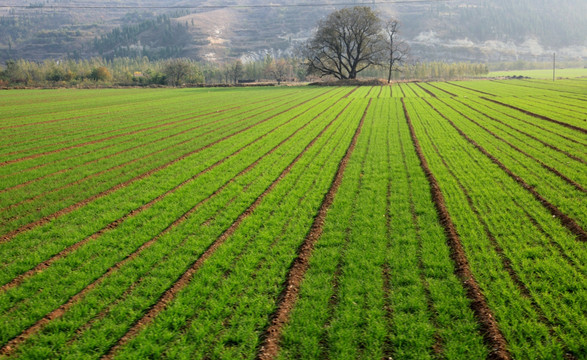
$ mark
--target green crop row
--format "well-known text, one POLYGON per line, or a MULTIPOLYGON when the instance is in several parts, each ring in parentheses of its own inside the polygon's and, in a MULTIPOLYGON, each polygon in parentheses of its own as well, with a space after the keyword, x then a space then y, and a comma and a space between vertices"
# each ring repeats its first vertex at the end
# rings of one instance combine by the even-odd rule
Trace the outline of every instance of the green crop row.
POLYGON ((419 101, 413 101, 410 105, 410 112, 415 120, 415 127, 431 167, 446 194, 447 204, 464 244, 473 271, 483 290, 515 357, 526 358, 547 358, 560 357, 565 346, 577 355, 585 351, 580 334, 584 331, 580 313, 585 303, 585 282, 583 273, 564 258, 574 258, 574 263, 581 264, 585 258, 584 251, 576 248, 576 240, 529 194, 463 138, 445 121, 426 104, 419 101), (548 229, 548 234, 540 234, 528 217, 541 222, 543 228, 548 229), (532 343, 533 347, 526 347, 528 342, 532 343), (561 294, 554 298, 553 293, 561 294))
POLYGON ((274 88, 9 91, 0 96, 0 358, 34 359, 157 358, 262 358, 268 339, 277 334, 277 359, 336 359, 452 359, 493 357, 497 347, 484 328, 493 318, 513 359, 584 358, 586 350, 587 254, 582 233, 586 230, 587 139, 580 130, 557 124, 556 120, 581 127, 587 81, 510 80, 439 83, 395 83, 391 86, 274 88), (450 223, 438 220, 442 205, 418 156, 423 156, 440 189, 467 260, 457 258, 458 246, 445 234, 450 223), (469 282, 479 285, 489 313, 479 312, 469 282), (469 266, 473 277, 464 282, 459 266, 469 266), (413 136, 418 140, 422 153, 417 153, 413 136), (557 120, 542 119, 523 110, 557 120))
POLYGON ((459 113, 445 103, 439 101, 429 100, 429 103, 443 115, 451 119, 455 125, 481 146, 494 156, 516 175, 521 177, 525 182, 532 185, 536 191, 585 228, 587 224, 587 219, 583 218, 584 206, 580 200, 584 193, 565 181, 561 177, 546 168, 541 164, 551 165, 551 168, 559 169, 564 175, 570 172, 569 176, 587 187, 587 177, 584 171, 573 171, 573 169, 566 171, 560 163, 547 159, 543 151, 534 151, 525 143, 520 143, 514 138, 496 128, 488 127, 481 115, 459 113))
MULTIPOLYGON (((50 224, 18 235, 11 241, 0 245, 0 249, 4 254, 2 262, 16 268, 9 271, 4 267, 4 283, 13 276, 27 270, 41 259, 54 254, 79 240, 90 236, 101 228, 155 198, 159 195, 179 185, 204 169, 217 162, 239 149, 248 141, 259 138, 259 134, 267 133, 272 128, 296 115, 308 110, 307 108, 297 110, 287 114, 283 114, 258 128, 254 128, 216 145, 197 154, 190 156, 175 164, 144 179, 140 179, 126 187, 123 192, 119 191, 109 196, 97 199, 83 208, 61 218, 56 219, 54 224, 50 224), (93 214, 101 214, 94 222, 85 223, 88 216, 93 214), (103 214, 99 209, 110 209, 103 214), (52 239, 48 242, 43 242, 42 239, 52 239)), ((317 105, 325 99, 317 99, 312 102, 317 105)))
POLYGON ((487 354, 463 290, 456 278, 442 229, 437 218, 427 183, 412 144, 401 104, 397 101, 374 101, 341 187, 324 225, 324 233, 318 242, 289 324, 284 331, 280 358, 408 358, 483 358, 487 354))
MULTIPOLYGON (((273 115, 295 108, 295 104, 284 103, 270 109, 266 113, 259 116, 244 115, 236 116, 227 123, 216 124, 212 120, 210 127, 199 128, 195 134, 184 134, 179 138, 184 140, 173 145, 167 142, 151 144, 134 153, 125 153, 121 161, 126 162, 131 161, 132 166, 112 166, 110 171, 99 173, 100 169, 88 168, 90 172, 97 170, 100 176, 89 176, 83 181, 75 180, 72 187, 50 179, 46 182, 51 189, 56 187, 57 191, 49 191, 47 195, 35 198, 30 202, 24 202, 18 206, 4 209, 2 213, 2 227, 10 231, 17 227, 53 213, 70 205, 106 190, 118 184, 129 180, 177 158, 179 154, 188 153, 231 134, 263 121, 273 115)), ((19 193, 26 197, 31 196, 31 190, 27 187, 13 191, 16 197, 6 197, 6 202, 19 204, 19 193)), ((297 100, 298 105, 304 98, 297 100)), ((44 189, 40 189, 41 195, 44 189)), ((78 172, 74 173, 79 176, 78 172)))
MULTIPOLYGON (((134 290, 124 295, 105 316, 94 323, 64 354, 79 351, 87 346, 93 349, 98 343, 103 352, 107 350, 108 343, 112 344, 118 337, 113 336, 104 344, 101 338, 97 338, 92 334, 104 332, 104 328, 116 327, 120 337, 131 323, 133 319, 120 318, 120 312, 124 313, 129 306, 133 308, 138 300, 144 304, 142 309, 148 309, 150 303, 157 300, 158 295, 153 291, 163 292, 190 263, 204 249, 227 228, 234 219, 240 213, 268 186, 266 182, 275 179, 286 163, 292 159, 312 137, 306 131, 287 142, 299 150, 279 149, 264 160, 263 165, 244 175, 223 191, 208 204, 182 224, 163 236, 156 244, 157 249, 149 249, 132 263, 124 266, 119 274, 114 274, 118 281, 129 276, 131 270, 134 281, 148 270, 144 278, 134 290), (153 262, 153 256, 161 257, 167 253, 166 261, 160 264, 153 262), (136 264, 142 264, 142 271, 136 272, 136 264), (201 231, 193 232, 193 227, 199 225, 201 231), (169 246, 169 241, 174 241, 176 246, 169 246), (247 188, 243 194, 239 195, 243 188, 247 188), (201 225, 210 219, 208 225, 201 225), (236 194, 236 199, 232 200, 236 194)), ((332 120, 332 116, 341 110, 342 104, 328 110, 319 120, 318 126, 310 129, 315 135, 324 126, 326 121, 332 120)), ((108 285, 119 291, 115 279, 108 279, 108 285)), ((305 156, 301 158, 312 163, 312 157, 305 156)), ((130 286, 133 281, 124 280, 130 286)), ((58 334, 49 334, 55 338, 58 334)), ((288 176, 282 182, 287 182, 288 176)), ((111 297, 112 301, 118 297, 111 297)), ((252 156, 256 153, 251 151, 252 156)), ((94 296, 99 296, 99 292, 94 296)))

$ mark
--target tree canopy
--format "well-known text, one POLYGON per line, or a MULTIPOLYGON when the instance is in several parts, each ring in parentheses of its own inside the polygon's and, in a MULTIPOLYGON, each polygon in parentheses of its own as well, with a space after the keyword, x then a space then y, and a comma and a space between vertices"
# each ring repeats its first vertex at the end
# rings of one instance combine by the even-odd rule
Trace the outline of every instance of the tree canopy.
POLYGON ((346 8, 332 12, 326 19, 320 21, 316 33, 307 43, 304 49, 303 54, 307 64, 309 74, 316 74, 321 77, 331 75, 338 79, 355 79, 358 73, 373 65, 381 64, 385 54, 385 41, 382 21, 370 7, 362 6, 358 6, 351 8, 346 8))

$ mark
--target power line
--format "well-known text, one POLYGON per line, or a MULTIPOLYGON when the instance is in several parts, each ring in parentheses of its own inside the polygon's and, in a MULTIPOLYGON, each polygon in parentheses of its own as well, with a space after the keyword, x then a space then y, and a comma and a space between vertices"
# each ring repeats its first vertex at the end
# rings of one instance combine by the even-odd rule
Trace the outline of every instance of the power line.
POLYGON ((377 1, 358 3, 309 3, 287 4, 262 4, 240 5, 213 5, 159 6, 132 6, 124 5, 120 6, 100 5, 41 5, 37 6, 33 5, 0 5, 0 9, 25 9, 29 10, 56 9, 67 9, 71 10, 80 9, 145 9, 149 10, 170 9, 180 10, 185 9, 190 10, 205 9, 203 10, 215 9, 234 8, 238 9, 249 8, 280 8, 303 7, 319 7, 342 6, 372 5, 391 4, 435 3, 452 2, 456 0, 382 0, 377 1))

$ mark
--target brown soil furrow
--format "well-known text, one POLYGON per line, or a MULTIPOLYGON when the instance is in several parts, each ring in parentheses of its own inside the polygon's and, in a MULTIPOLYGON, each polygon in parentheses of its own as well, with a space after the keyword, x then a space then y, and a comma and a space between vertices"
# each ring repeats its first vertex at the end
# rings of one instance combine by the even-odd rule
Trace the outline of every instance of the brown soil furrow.
MULTIPOLYGON (((559 95, 562 97, 574 100, 582 101, 583 102, 587 102, 587 99, 579 98, 573 96, 563 95, 559 95)), ((574 94, 577 95, 579 94, 574 94)))
MULTIPOLYGON (((275 237, 269 247, 272 250, 282 239, 292 221, 296 219, 290 216, 284 224, 279 235, 275 237)), ((271 259, 264 257, 256 264, 255 269, 251 275, 250 274, 251 279, 255 279, 260 271, 262 270, 264 265, 271 259)), ((315 178, 309 189, 305 193, 305 194, 298 199, 298 207, 302 204, 308 193, 310 193, 317 183, 315 178)), ((181 327, 180 332, 185 335, 185 332, 198 317, 191 318, 181 327)), ((223 326, 226 328, 233 318, 234 313, 231 313, 228 317, 223 320, 223 326)), ((246 295, 247 288, 245 288, 234 298, 238 299, 246 295)), ((313 158, 316 158, 321 150, 328 144, 325 142, 319 151, 315 154, 313 158)), ((232 267, 224 273, 224 277, 228 276, 232 271, 232 267)), ((220 333, 215 336, 217 339, 227 330, 225 329, 220 333)), ((336 146, 332 146, 331 155, 336 150, 336 146)), ((249 239, 247 245, 248 245, 255 239, 249 239)), ((311 161, 306 166, 307 169, 312 162, 311 161)), ((301 176, 297 178, 296 183, 300 180, 301 176)), ((334 134, 334 131, 329 138, 330 140, 334 134)), ((214 341, 210 347, 212 348, 215 343, 214 341)), ((288 195, 293 188, 288 191, 288 195)), ((275 213, 272 209, 271 214, 275 213)), ((238 257, 240 259, 240 253, 238 257)), ((213 294, 209 295, 213 297, 213 294)), ((211 219, 206 220, 210 221, 211 219)))
POLYGON ((512 357, 507 348, 507 342, 500 330, 493 314, 478 284, 471 271, 465 251, 448 210, 447 211, 445 200, 437 180, 429 167, 419 143, 405 103, 402 98, 402 103, 406 119, 409 127, 412 140, 422 168, 425 173, 430 185, 432 198, 438 213, 440 221, 444 228, 447 238, 447 242, 451 251, 451 256, 455 264, 455 273, 462 283, 471 302, 471 307, 478 321, 482 331, 482 335, 490 350, 489 358, 494 359, 506 359, 511 360, 512 357))
POLYGON ((233 109, 224 109, 217 111, 211 113, 199 115, 195 117, 186 119, 178 120, 141 129, 133 131, 127 133, 119 134, 100 139, 95 140, 73 145, 66 147, 45 152, 31 155, 16 159, 8 160, 0 163, 0 167, 6 165, 23 161, 33 159, 52 154, 72 149, 83 147, 89 145, 95 144, 114 139, 126 136, 133 135, 150 130, 188 121, 197 118, 220 112, 225 112, 233 109))
POLYGON ((357 86, 354 88, 349 92, 345 95, 344 94, 343 98, 347 98, 353 93, 359 89, 359 86, 357 86))
POLYGON ((270 325, 262 336, 263 341, 257 357, 260 359, 273 359, 277 356, 279 349, 279 342, 283 328, 289 319, 289 315, 297 299, 300 289, 301 283, 309 265, 309 261, 315 244, 321 236, 328 209, 332 204, 342 181, 346 167, 356 145, 358 137, 361 132, 367 112, 372 101, 370 100, 358 125, 354 135, 344 156, 340 162, 336 174, 328 191, 325 195, 308 234, 299 249, 298 256, 294 261, 291 268, 288 272, 286 281, 283 287, 283 291, 278 298, 276 311, 271 317, 270 325))
POLYGON ((453 97, 458 97, 458 95, 441 88, 429 82, 427 84, 432 87, 445 93, 453 97))
POLYGON ((471 91, 486 95, 491 96, 495 96, 497 95, 493 94, 479 90, 474 89, 463 86, 459 84, 456 84, 452 82, 447 82, 447 84, 457 87, 458 87, 471 91))
POLYGON ((397 87, 399 88, 402 95, 401 98, 405 98, 406 96, 404 91, 400 83, 396 83, 397 87))
POLYGON ((426 89, 419 84, 418 82, 414 82, 415 85, 422 90, 432 97, 435 98, 437 97, 436 94, 435 94, 427 89, 426 89))
MULTIPOLYGON (((75 128, 81 128, 80 131, 68 133, 62 133, 58 135, 41 137, 30 141, 31 140, 24 141, 18 143, 30 142, 41 140, 46 140, 50 138, 68 136, 74 136, 80 133, 84 134, 88 132, 88 130, 94 130, 99 129, 107 123, 115 123, 117 119, 111 119, 113 120, 100 122, 100 127, 89 129, 86 123, 78 123, 75 127, 71 126, 66 130, 70 131, 75 128)), ((89 138, 102 136, 111 133, 130 129, 142 126, 149 123, 159 122, 162 120, 157 120, 146 123, 147 122, 121 127, 117 127, 113 129, 76 138, 76 140, 80 140, 89 138)), ((39 150, 44 148, 72 142, 70 138, 69 140, 60 141, 30 148, 25 148, 20 150, 2 154, 2 156, 9 156, 18 154, 23 152, 30 151, 39 150)), ((158 116, 155 114, 151 114, 150 116, 141 118, 144 120, 158 116)), ((165 120, 170 120, 179 117, 174 117, 165 120)))
MULTIPOLYGON (((564 346, 566 346, 556 334, 552 322, 548 320, 544 312, 535 299, 526 285, 513 267, 511 259, 507 256, 490 229, 488 225, 475 205, 469 192, 442 156, 435 144, 431 144, 435 152, 451 176, 456 182, 458 186, 465 196, 469 207, 473 212, 481 225, 495 252, 501 261, 503 269, 507 272, 510 278, 522 296, 530 301, 531 306, 537 313, 539 321, 547 326, 551 337, 555 338, 559 342, 564 346)), ((425 129, 426 134, 430 138, 427 129, 425 129)))
POLYGON ((572 219, 561 211, 556 206, 549 202, 531 186, 525 182, 522 178, 515 174, 502 163, 494 156, 467 135, 459 128, 455 125, 453 121, 441 113, 431 105, 430 105, 438 114, 448 121, 451 126, 466 140, 492 161, 495 164, 499 167, 514 180, 535 197, 554 217, 558 218, 565 227, 574 234, 575 234, 578 240, 583 242, 587 241, 587 232, 572 219))
POLYGON ((466 103, 456 100, 461 104, 479 113, 484 115, 484 116, 505 126, 536 141, 549 148, 556 151, 561 153, 574 160, 582 163, 587 165, 587 161, 584 160, 572 154, 546 142, 524 131, 518 129, 500 120, 482 112, 466 103))
MULTIPOLYGON (((231 265, 225 272, 223 277, 226 278, 231 274, 234 268, 248 249, 251 244, 254 243, 258 233, 257 233, 251 237, 243 247, 238 255, 231 261, 231 265)), ((284 193, 279 201, 269 213, 269 217, 270 219, 282 205, 285 200, 291 193, 295 187, 304 176, 303 173, 294 180, 291 187, 284 193)), ((308 169, 309 167, 315 160, 332 138, 336 130, 331 133, 331 134, 327 140, 321 146, 312 157, 304 169, 308 169)), ((290 218, 284 223, 282 231, 284 233, 292 219, 290 218)), ((309 189, 307 189, 306 194, 312 191, 316 183, 316 179, 314 179, 309 189)), ((206 220, 206 223, 211 223, 211 221, 215 219, 218 213, 206 220)), ((298 207, 306 197, 304 194, 298 201, 298 207)), ((269 248, 273 248, 278 239, 275 239, 269 248)), ((332 146, 331 155, 335 150, 337 146, 332 146)), ((229 207, 228 203, 225 207, 229 207)), ((235 200, 235 197, 231 202, 235 200)), ((257 266, 261 266, 259 263, 257 266)))
POLYGON ((44 124, 53 123, 62 121, 75 120, 88 117, 104 115, 110 114, 108 112, 104 112, 104 113, 93 114, 89 115, 85 115, 68 118, 51 120, 24 124, 10 125, 11 126, 0 127, 0 130, 15 128, 19 128, 29 126, 34 126, 44 124))
POLYGON ((55 219, 82 207, 95 200, 104 197, 137 181, 143 179, 176 163, 190 156, 200 152, 228 139, 246 131, 254 127, 305 103, 310 99, 272 116, 235 132, 225 136, 206 145, 184 154, 177 158, 165 164, 159 166, 133 178, 112 187, 108 189, 70 206, 50 215, 44 217, 10 232, 4 235, 0 239, 0 243, 8 241, 18 234, 47 223, 55 219))
POLYGON ((552 109, 559 115, 565 115, 570 117, 576 120, 585 120, 585 112, 586 108, 579 106, 575 104, 570 104, 561 100, 562 96, 558 95, 558 97, 554 97, 547 99, 543 96, 529 96, 527 100, 547 108, 552 109), (562 114, 558 112, 561 110, 566 112, 562 114))
MULTIPOLYGON (((293 217, 289 217, 283 225, 280 234, 274 238, 268 249, 274 249, 277 244, 282 240, 291 222, 296 219, 293 217)), ((224 329, 220 331, 220 333, 214 335, 215 339, 216 340, 220 339, 227 331, 236 314, 233 312, 227 317, 222 322, 224 329)), ((266 264, 270 262, 270 258, 264 256, 256 265, 254 270, 250 276, 251 279, 256 279, 258 275, 263 269, 266 264)), ((196 316, 189 319, 179 330, 181 336, 185 335, 186 331, 190 328, 195 320, 200 317, 196 316)), ((316 183, 316 178, 312 183, 311 187, 306 192, 298 201, 298 206, 300 206, 306 197, 309 192, 310 194, 316 183)), ((234 299, 239 299, 244 296, 246 296, 248 288, 244 287, 234 299)), ((209 348, 213 348, 217 343, 217 341, 212 341, 209 348)), ((232 268, 225 273, 225 278, 232 270, 232 268)), ((214 296, 212 292, 208 297, 209 300, 213 295, 214 296)), ((331 152, 331 153, 335 151, 335 146, 331 152)), ((166 353, 162 356, 165 357, 166 353)), ((306 168, 310 165, 308 164, 306 168)))
MULTIPOLYGON (((161 138, 148 142, 143 143, 90 161, 85 163, 44 175, 38 178, 32 179, 12 187, 0 190, 0 193, 18 189, 35 182, 49 177, 67 172, 79 167, 84 166, 114 157, 127 152, 156 143, 170 139, 174 137, 179 136, 202 127, 216 124, 227 119, 228 118, 222 118, 206 124, 201 124, 161 138)), ((50 162, 41 164, 37 166, 20 171, 18 173, 34 170, 55 162, 67 160, 90 153, 102 150, 128 142, 132 141, 132 139, 124 141, 91 151, 90 152, 82 153, 50 162)), ((179 124, 166 129, 160 129, 151 133, 151 135, 181 126, 181 124, 179 124)), ((182 145, 192 140, 191 138, 190 140, 181 142, 168 147, 163 150, 182 145)), ((247 119, 243 119, 236 122, 224 125, 216 129, 220 129, 237 123, 247 119)), ((152 155, 155 153, 151 153, 137 159, 137 161, 152 155)), ((203 134, 198 134, 198 138, 211 132, 209 131, 203 134)), ((96 176, 95 174, 87 176, 90 177, 96 176)), ((242 113, 243 114, 249 112, 249 111, 242 113)))
POLYGON ((236 230, 247 217, 252 214, 265 197, 281 182, 299 160, 316 142, 350 105, 350 101, 345 108, 303 149, 301 153, 297 155, 275 180, 265 190, 244 212, 240 214, 230 227, 223 232, 189 268, 185 273, 181 275, 178 279, 157 301, 142 318, 137 321, 127 332, 101 359, 112 359, 119 350, 133 338, 161 312, 167 307, 167 306, 185 286, 187 286, 195 274, 202 265, 236 230))
POLYGON ((544 235, 546 239, 548 239, 549 243, 552 247, 556 249, 560 256, 572 267, 582 275, 586 277, 586 273, 579 266, 576 261, 569 256, 561 245, 555 241, 551 235, 546 232, 546 231, 539 223, 527 210, 527 209, 514 199, 514 203, 523 211, 528 219, 539 232, 544 235))
MULTIPOLYGON (((519 118, 512 115, 499 110, 496 108, 492 108, 492 110, 497 111, 497 112, 517 121, 519 121, 526 124, 534 127, 551 134, 562 138, 573 143, 585 146, 585 144, 581 142, 574 139, 568 137, 550 129, 541 126, 535 123, 522 119, 519 118)), ((482 104, 483 106, 487 106, 488 105, 482 104)), ((477 102, 476 103, 480 104, 481 103, 477 102)), ((475 102, 473 99, 472 101, 475 102)))
MULTIPOLYGON (((512 148, 525 156, 541 165, 542 167, 551 172, 560 178, 568 184, 574 187, 579 191, 583 192, 583 193, 587 192, 581 185, 559 172, 557 169, 551 167, 540 160, 529 154, 493 132, 487 128, 463 113, 444 102, 443 102, 446 106, 484 130, 498 140, 506 144, 512 148)), ((426 102, 432 107, 433 107, 430 103, 426 102)))
MULTIPOLYGON (((412 224, 415 230, 418 243, 416 253, 417 251, 419 278, 423 288, 428 310, 430 314, 430 323, 435 327, 434 337, 435 341, 432 346, 432 350, 436 358, 443 358, 442 354, 444 353, 444 346, 442 338, 439 331, 440 327, 438 319, 438 313, 435 307, 429 284, 424 273, 425 267, 423 259, 423 241, 420 233, 421 230, 415 205, 411 178, 406 159, 404 144, 400 132, 399 141, 402 156, 402 160, 404 167, 404 172, 407 176, 408 188, 408 194, 412 224)), ((399 123, 398 121, 398 133, 399 131, 399 123)))
POLYGON ((54 164, 60 162, 65 162, 71 159, 100 151, 122 144, 132 141, 132 139, 126 140, 111 144, 100 148, 94 149, 69 156, 41 163, 36 165, 29 168, 22 169, 10 174, 0 175, 0 179, 7 178, 19 174, 40 169, 49 165, 54 164))
MULTIPOLYGON (((26 203, 32 202, 50 194, 80 184, 89 179, 97 177, 101 175, 124 167, 134 163, 148 158, 165 151, 174 147, 180 146, 196 139, 230 126, 240 123, 272 110, 273 109, 268 109, 257 114, 236 121, 232 123, 228 123, 208 131, 199 134, 193 138, 181 142, 164 148, 129 161, 87 176, 73 182, 40 194, 11 205, 3 209, 0 209, 0 212, 20 206, 26 203)), ((210 123, 199 125, 193 128, 187 129, 168 137, 133 147, 136 148, 148 145, 186 133, 202 127, 214 124, 226 120, 225 118, 214 121, 210 123)), ((93 162, 107 158, 106 157, 92 161, 93 162)), ((242 113, 243 114, 248 113, 249 111, 242 113)), ((18 184, 16 187, 20 187, 18 184)), ((0 191, 1 194, 4 191, 0 191)), ((9 219, 12 221, 15 219, 9 219)))
MULTIPOLYGON (((513 85, 521 87, 530 88, 536 90, 543 90, 551 92, 560 93, 572 94, 576 94, 576 92, 566 91, 559 89, 547 89, 539 87, 521 84, 518 82, 508 82, 507 86, 512 85, 513 85)), ((494 82, 498 83, 503 84, 503 82, 498 80, 491 80, 494 82)), ((520 79, 520 81, 529 81, 524 79, 520 79)))
MULTIPOLYGON (((227 160, 237 155, 245 149, 268 134, 268 133, 246 145, 230 155, 222 159, 171 189, 158 196, 147 203, 105 226, 97 232, 83 240, 61 251, 49 259, 36 266, 36 267, 18 276, 8 283, 0 287, 0 292, 5 291, 18 285, 27 278, 48 268, 51 264, 64 257, 86 244, 96 239, 106 232, 116 228, 127 219, 136 215, 148 209, 161 200, 206 173, 217 167, 227 160)), ((222 186, 218 191, 224 190, 222 186)))
MULTIPOLYGON (((102 282, 108 276, 115 271, 138 256, 146 249, 153 245, 159 238, 184 221, 192 214, 213 198, 231 184, 237 178, 243 175, 253 169, 264 158, 275 151, 300 131, 337 103, 337 101, 310 121, 307 122, 273 148, 261 156, 254 162, 230 180, 224 184, 205 199, 201 201, 181 216, 155 237, 142 245, 123 260, 110 268, 102 275, 92 283, 71 298, 63 305, 46 316, 5 345, 0 351, 0 355, 8 355, 13 353, 19 345, 46 326, 52 320, 60 317, 94 288, 102 282)), ((173 189, 155 199, 149 203, 110 224, 88 238, 82 241, 83 244, 74 244, 71 249, 65 249, 62 254, 56 255, 61 258, 65 256, 86 243, 98 237, 107 230, 117 227, 121 223, 128 217, 136 215, 137 213, 146 209, 175 189, 173 189)), ((338 116, 328 124, 294 161, 297 162, 306 151, 326 130, 338 117, 338 116)), ((58 259, 50 259, 47 264, 40 264, 41 271, 46 267, 58 259)), ((98 314, 95 318, 104 317, 109 309, 109 307, 98 314)), ((287 121, 290 122, 304 113, 310 110, 309 109, 287 121)), ((214 164, 209 168, 203 171, 209 171, 218 165, 214 164)), ((276 181, 280 181, 286 174, 282 173, 276 181)), ((256 140, 257 141, 266 136, 271 132, 268 132, 256 140)), ((211 251, 212 247, 216 248, 221 244, 213 245, 207 251, 211 251)), ((179 186, 182 186, 191 181, 190 178, 179 186)), ((288 173, 294 163, 293 161, 287 169, 288 173)), ((260 197, 258 200, 254 205, 260 203, 260 197)), ((22 282, 22 278, 17 280, 18 283, 22 282)), ((270 192, 269 187, 264 194, 270 192)), ((28 276, 35 274, 32 271, 28 276)), ((241 147, 237 152, 243 151, 241 147)), ((341 112, 346 111, 346 106, 341 112)), ((15 283, 12 287, 19 284, 15 283)), ((285 125, 285 123, 277 127, 285 125)), ((236 155, 233 154, 228 157, 236 155)))
MULTIPOLYGON (((323 326, 324 329, 330 329, 333 318, 334 312, 339 302, 338 299, 340 285, 340 278, 343 272, 344 259, 351 241, 351 233, 354 220, 354 214, 351 214, 348 225, 345 229, 344 233, 345 235, 343 243, 340 250, 340 257, 337 263, 336 268, 331 281, 332 293, 329 299, 327 309, 328 315, 323 326)), ((330 348, 328 338, 328 333, 326 330, 320 340, 321 348, 320 359, 329 359, 329 352, 330 348)), ((363 170, 366 162, 367 152, 361 162, 361 172, 359 176, 357 187, 353 195, 353 199, 352 204, 357 203, 363 183, 363 170)), ((370 136, 367 141, 371 141, 370 136)))
POLYGON ((507 107, 523 113, 530 116, 550 122, 560 125, 564 127, 578 131, 582 133, 587 134, 587 129, 582 128, 563 122, 547 117, 543 115, 537 114, 521 108, 515 107, 515 106, 500 102, 496 100, 484 97, 480 97, 483 99, 505 107, 507 107))

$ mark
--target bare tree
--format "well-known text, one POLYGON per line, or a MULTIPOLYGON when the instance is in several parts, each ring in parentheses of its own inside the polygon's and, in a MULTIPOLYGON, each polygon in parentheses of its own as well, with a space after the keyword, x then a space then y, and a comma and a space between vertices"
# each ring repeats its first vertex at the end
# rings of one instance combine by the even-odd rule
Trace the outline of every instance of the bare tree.
POLYGON ((407 43, 399 38, 399 23, 396 19, 391 19, 386 22, 384 27, 387 43, 386 49, 388 54, 387 61, 389 66, 388 77, 388 83, 391 82, 392 71, 400 71, 400 67, 405 63, 409 52, 409 47, 407 43))
POLYGON ((317 33, 308 42, 304 50, 304 55, 308 68, 308 74, 317 74, 321 77, 331 75, 338 79, 355 79, 358 73, 373 65, 379 64, 384 49, 383 45, 382 23, 379 17, 370 7, 358 6, 351 8, 346 8, 333 12, 326 19, 319 21, 317 33))
POLYGON ((234 62, 230 68, 230 74, 234 84, 237 84, 239 79, 242 77, 243 73, 243 65, 240 59, 234 62))
POLYGON ((288 75, 292 70, 292 66, 284 59, 280 59, 276 61, 274 60, 270 62, 270 63, 266 65, 265 71, 267 75, 275 79, 278 83, 278 85, 285 80, 288 75))
POLYGON ((197 70, 194 63, 188 59, 171 59, 166 62, 164 66, 163 73, 165 74, 167 83, 172 86, 176 86, 180 85, 185 81, 190 81, 196 74, 197 70))

